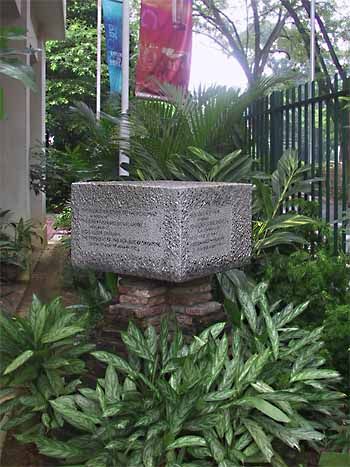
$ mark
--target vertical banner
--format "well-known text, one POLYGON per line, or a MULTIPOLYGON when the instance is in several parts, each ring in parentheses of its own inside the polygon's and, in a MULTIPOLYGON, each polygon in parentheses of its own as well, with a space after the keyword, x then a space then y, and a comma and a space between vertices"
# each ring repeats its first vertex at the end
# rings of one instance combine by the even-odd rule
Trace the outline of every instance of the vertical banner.
POLYGON ((109 70, 110 88, 110 93, 121 93, 122 87, 122 1, 118 0, 103 0, 103 14, 106 38, 107 60, 109 70))
POLYGON ((167 83, 187 89, 189 81, 192 45, 192 0, 142 0, 141 14, 139 54, 136 72, 136 95, 141 97, 162 96, 158 83, 167 83))

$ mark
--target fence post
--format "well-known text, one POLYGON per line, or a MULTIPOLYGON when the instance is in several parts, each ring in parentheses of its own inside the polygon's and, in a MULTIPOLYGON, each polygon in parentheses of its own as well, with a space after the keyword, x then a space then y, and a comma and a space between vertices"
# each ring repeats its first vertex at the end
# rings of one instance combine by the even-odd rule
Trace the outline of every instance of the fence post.
MULTIPOLYGON (((342 107, 342 124, 341 145, 342 167, 342 240, 342 245, 343 251, 347 252, 347 235, 349 223, 348 218, 348 210, 350 207, 350 112, 349 108, 350 102, 346 102, 342 107)), ((349 98, 350 94, 350 78, 343 79, 343 91, 345 97, 349 98)))
POLYGON ((271 121, 270 130, 270 168, 271 172, 277 168, 277 164, 283 153, 283 92, 278 91, 274 91, 270 97, 270 123, 271 121))
POLYGON ((346 207, 350 207, 350 78, 346 78, 343 82, 343 86, 344 94, 349 100, 343 108, 343 157, 343 203, 346 207))

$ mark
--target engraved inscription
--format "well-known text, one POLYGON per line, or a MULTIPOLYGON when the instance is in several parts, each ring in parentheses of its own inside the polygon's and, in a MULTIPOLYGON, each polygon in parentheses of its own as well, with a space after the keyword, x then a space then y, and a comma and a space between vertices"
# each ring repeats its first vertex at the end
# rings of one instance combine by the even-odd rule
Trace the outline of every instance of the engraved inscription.
POLYGON ((164 253, 164 240, 162 232, 162 226, 164 217, 164 213, 160 210, 120 209, 113 211, 109 209, 100 210, 97 212, 88 208, 82 208, 78 214, 79 221, 80 225, 81 247, 99 254, 110 254, 114 256, 125 255, 143 258, 149 256, 154 256, 161 257, 164 253))
POLYGON ((226 206, 213 206, 192 212, 190 216, 191 220, 189 224, 189 237, 188 250, 189 254, 195 258, 212 257, 219 257, 227 255, 230 251, 231 246, 232 214, 232 207, 228 205, 226 206))

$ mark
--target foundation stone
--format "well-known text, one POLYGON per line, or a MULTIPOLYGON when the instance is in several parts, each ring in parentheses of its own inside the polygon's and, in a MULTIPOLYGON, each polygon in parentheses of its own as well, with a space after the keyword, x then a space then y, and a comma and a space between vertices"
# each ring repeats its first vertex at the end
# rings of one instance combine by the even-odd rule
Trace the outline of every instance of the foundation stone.
POLYGON ((115 272, 120 274, 180 283, 243 265, 248 262, 251 252, 251 185, 245 184, 222 183, 157 181, 153 182, 94 182, 76 183, 72 185, 72 206, 73 210, 72 231, 72 260, 74 265, 83 268, 115 272))

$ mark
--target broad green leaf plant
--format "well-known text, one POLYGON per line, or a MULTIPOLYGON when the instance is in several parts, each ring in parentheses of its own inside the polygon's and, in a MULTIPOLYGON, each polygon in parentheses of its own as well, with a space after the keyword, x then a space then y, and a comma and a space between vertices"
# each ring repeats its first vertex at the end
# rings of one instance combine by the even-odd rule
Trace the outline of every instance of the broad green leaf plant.
POLYGON ((187 343, 178 329, 173 335, 169 331, 167 321, 163 321, 159 337, 151 326, 143 333, 132 322, 121 337, 128 350, 128 359, 103 351, 92 352, 97 359, 107 365, 105 377, 97 380, 96 389, 82 388, 74 395, 59 397, 50 403, 53 410, 78 432, 67 440, 40 436, 35 439, 41 453, 64 461, 65 465, 76 465, 90 467, 126 467, 130 466, 159 467, 235 467, 251 464, 262 466, 286 467, 283 454, 283 445, 299 450, 301 441, 317 446, 323 438, 327 419, 335 420, 343 395, 332 388, 339 378, 338 372, 322 368, 324 361, 319 355, 322 329, 310 331, 300 329, 291 322, 307 308, 307 303, 295 307, 291 304, 283 308, 277 303, 270 305, 266 297, 266 285, 261 283, 250 294, 241 290, 239 294, 240 306, 239 324, 229 336, 224 331, 226 323, 215 324, 187 343))
POLYGON ((1 423, 0 430, 14 429, 21 434, 18 438, 24 441, 29 441, 33 433, 40 433, 63 425, 63 419, 50 404, 50 400, 54 400, 59 396, 71 394, 81 382, 79 379, 72 379, 73 375, 81 376, 85 369, 85 363, 80 357, 93 349, 94 345, 85 343, 84 336, 86 325, 86 317, 64 307, 58 298, 47 305, 42 304, 34 295, 28 318, 8 317, 4 312, 0 312, 0 326, 1 330, 0 353, 0 415, 12 410, 12 416, 5 424, 1 423))
POLYGON ((290 246, 298 244, 303 245, 307 243, 306 239, 297 231, 301 228, 313 226, 314 220, 311 218, 289 209, 292 203, 292 197, 296 196, 300 193, 305 194, 309 194, 313 182, 320 180, 307 178, 310 171, 310 167, 299 160, 297 154, 287 151, 278 162, 277 168, 268 180, 254 178, 255 194, 253 210, 254 219, 253 224, 253 234, 254 256, 258 257, 263 253, 273 248, 280 247, 284 245, 290 246))
POLYGON ((26 220, 21 218, 16 222, 7 222, 6 218, 11 215, 11 210, 0 211, 0 265, 12 265, 24 270, 29 267, 30 261, 30 254, 33 249, 33 241, 36 240, 43 244, 43 237, 41 233, 42 228, 38 225, 34 225, 30 219, 26 220))

